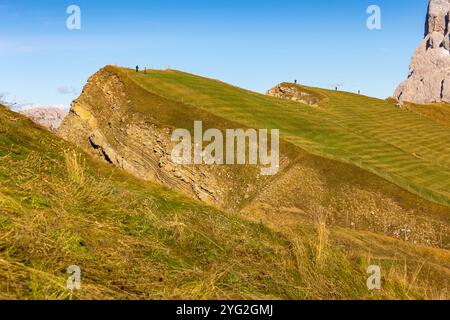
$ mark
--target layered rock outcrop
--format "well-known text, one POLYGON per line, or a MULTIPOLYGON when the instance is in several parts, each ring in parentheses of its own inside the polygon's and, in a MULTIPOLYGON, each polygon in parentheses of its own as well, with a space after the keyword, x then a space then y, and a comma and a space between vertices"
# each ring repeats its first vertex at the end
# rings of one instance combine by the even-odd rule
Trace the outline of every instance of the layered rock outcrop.
POLYGON ((410 102, 422 104, 437 102, 446 102, 450 103, 450 36, 449 32, 450 22, 450 0, 430 0, 429 3, 425 27, 425 37, 414 54, 410 67, 408 79, 401 84, 394 93, 394 97, 401 102, 410 102))
MULTIPOLYGON (((257 221, 259 215, 272 216, 274 221, 281 219, 292 220, 294 224, 300 221, 317 221, 318 217, 326 217, 328 224, 373 231, 416 243, 434 246, 448 247, 450 232, 446 223, 441 222, 441 217, 447 217, 446 209, 415 196, 369 173, 355 167, 309 154, 280 139, 280 172, 274 176, 262 176, 260 167, 248 165, 177 165, 171 161, 171 152, 175 144, 171 139, 171 134, 175 128, 188 128, 196 120, 202 120, 205 128, 216 128, 222 131, 228 128, 243 128, 240 124, 232 122, 195 106, 161 96, 141 84, 152 74, 143 75, 117 67, 107 66, 90 78, 80 97, 73 102, 71 111, 59 129, 58 134, 106 162, 147 181, 154 181, 211 205, 250 216, 257 221), (407 234, 401 230, 408 230, 407 234)), ((275 96, 301 102, 317 103, 322 108, 321 99, 328 97, 312 94, 306 87, 283 84, 273 91, 275 96)), ((166 90, 174 90, 173 85, 166 90)))

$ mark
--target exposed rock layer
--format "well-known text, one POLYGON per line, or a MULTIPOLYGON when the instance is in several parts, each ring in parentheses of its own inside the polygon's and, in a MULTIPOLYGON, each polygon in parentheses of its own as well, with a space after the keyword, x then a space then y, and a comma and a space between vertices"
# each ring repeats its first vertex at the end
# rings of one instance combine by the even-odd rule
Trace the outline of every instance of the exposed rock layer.
POLYGON ((450 36, 449 31, 450 21, 450 0, 430 0, 425 27, 425 37, 414 54, 411 62, 408 79, 401 84, 396 90, 394 94, 395 98, 401 102, 410 102, 422 104, 437 102, 450 102, 450 36))

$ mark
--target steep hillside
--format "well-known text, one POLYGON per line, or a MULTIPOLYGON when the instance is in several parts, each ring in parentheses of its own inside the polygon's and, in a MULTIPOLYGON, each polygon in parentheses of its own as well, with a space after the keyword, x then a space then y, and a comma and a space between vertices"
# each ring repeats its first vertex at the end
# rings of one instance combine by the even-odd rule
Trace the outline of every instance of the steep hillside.
POLYGON ((159 185, 142 181, 122 171, 93 159, 83 152, 23 117, 0 106, 0 299, 165 299, 169 298, 198 299, 212 298, 233 299, 249 298, 282 299, 388 299, 449 298, 450 253, 446 250, 423 247, 371 233, 326 226, 322 221, 302 223, 288 211, 279 216, 258 215, 256 211, 248 219, 234 213, 226 213, 180 195, 159 185), (383 290, 374 292, 367 291, 367 267, 371 264, 381 265, 383 273, 383 290), (77 264, 82 270, 82 286, 80 291, 69 292, 66 288, 66 267, 77 264))
POLYGON ((446 248, 450 247, 450 212, 446 177, 450 175, 447 167, 450 129, 412 113, 394 107, 388 102, 356 95, 303 87, 309 98, 318 100, 310 105, 268 97, 247 91, 216 81, 176 71, 150 71, 145 74, 108 65, 91 78, 60 129, 59 135, 101 158, 141 178, 158 181, 195 198, 229 211, 238 211, 251 215, 260 212, 269 216, 290 213, 299 221, 306 222, 316 221, 320 216, 330 224, 363 231, 373 231, 417 244, 446 248), (257 167, 247 166, 176 166, 170 160, 171 143, 170 134, 176 128, 192 129, 195 120, 202 120, 205 128, 278 128, 282 132, 280 173, 272 177, 261 176, 257 167))

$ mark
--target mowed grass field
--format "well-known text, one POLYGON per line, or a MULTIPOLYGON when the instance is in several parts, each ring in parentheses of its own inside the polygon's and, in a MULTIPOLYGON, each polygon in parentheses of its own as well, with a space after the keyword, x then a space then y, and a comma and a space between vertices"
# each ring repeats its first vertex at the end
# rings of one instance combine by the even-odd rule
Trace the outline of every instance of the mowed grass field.
POLYGON ((441 121, 434 121, 432 117, 427 117, 418 113, 395 107, 392 102, 344 92, 338 92, 307 87, 310 92, 324 95, 329 99, 319 107, 312 107, 295 102, 270 97, 238 88, 222 82, 172 70, 150 70, 145 74, 126 69, 112 67, 118 72, 148 91, 162 97, 204 110, 212 114, 248 127, 280 129, 281 137, 308 152, 354 165, 371 172, 409 191, 429 200, 448 206, 450 205, 450 127, 441 121))

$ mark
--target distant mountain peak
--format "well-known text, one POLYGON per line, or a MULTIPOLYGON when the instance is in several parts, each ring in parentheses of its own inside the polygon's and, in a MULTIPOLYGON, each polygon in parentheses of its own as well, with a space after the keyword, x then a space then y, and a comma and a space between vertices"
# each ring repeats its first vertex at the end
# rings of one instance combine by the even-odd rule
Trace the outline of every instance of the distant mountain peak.
POLYGON ((405 101, 423 104, 435 102, 450 102, 450 36, 449 32, 450 20, 450 0, 430 0, 429 3, 425 26, 425 37, 416 51, 413 56, 409 72, 408 79, 401 84, 394 93, 395 98, 401 102, 405 101))

